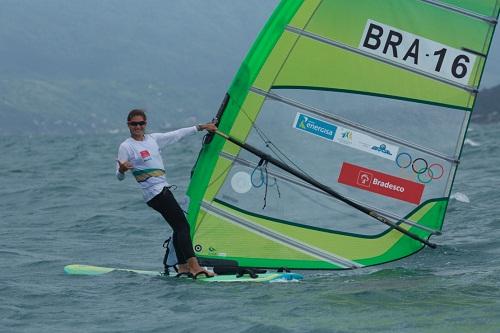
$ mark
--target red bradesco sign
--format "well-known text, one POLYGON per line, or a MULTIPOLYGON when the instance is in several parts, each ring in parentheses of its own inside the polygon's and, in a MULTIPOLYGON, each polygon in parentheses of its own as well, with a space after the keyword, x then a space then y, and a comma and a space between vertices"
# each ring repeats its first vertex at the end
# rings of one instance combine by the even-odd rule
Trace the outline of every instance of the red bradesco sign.
POLYGON ((345 162, 344 162, 342 166, 338 180, 338 182, 347 185, 371 192, 379 194, 415 204, 419 204, 424 190, 424 185, 412 181, 376 171, 345 162))

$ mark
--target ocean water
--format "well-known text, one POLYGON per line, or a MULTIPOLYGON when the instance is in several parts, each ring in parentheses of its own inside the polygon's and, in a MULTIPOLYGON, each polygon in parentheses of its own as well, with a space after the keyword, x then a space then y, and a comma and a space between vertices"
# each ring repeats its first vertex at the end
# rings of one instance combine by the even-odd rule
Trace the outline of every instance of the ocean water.
MULTIPOLYGON (((114 176, 114 160, 118 144, 126 137, 125 133, 63 137, 55 136, 1 137, 4 152, 0 167, 0 332, 246 332, 500 332, 500 150, 499 146, 500 128, 499 124, 481 125, 472 124, 459 168, 442 236, 432 238, 440 245, 436 250, 426 249, 406 259, 377 267, 341 272, 304 272, 305 280, 297 283, 247 284, 213 284, 121 273, 92 277, 67 276, 62 272, 65 265, 75 263, 143 269, 160 269, 163 252, 161 246, 168 230, 163 220, 143 203, 140 191, 134 181, 118 182, 114 176)), ((190 171, 200 146, 201 136, 190 138, 171 147, 165 159, 169 181, 178 185, 176 194, 180 199, 188 184, 190 171)))

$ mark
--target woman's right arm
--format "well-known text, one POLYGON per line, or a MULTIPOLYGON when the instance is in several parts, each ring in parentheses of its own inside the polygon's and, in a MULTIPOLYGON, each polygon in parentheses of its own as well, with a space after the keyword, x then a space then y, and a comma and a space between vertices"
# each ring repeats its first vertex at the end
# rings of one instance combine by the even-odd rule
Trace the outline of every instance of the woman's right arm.
POLYGON ((116 174, 117 178, 121 181, 125 178, 125 172, 133 168, 132 164, 133 163, 129 162, 130 158, 128 151, 124 146, 123 144, 119 146, 118 156, 116 160, 116 174))

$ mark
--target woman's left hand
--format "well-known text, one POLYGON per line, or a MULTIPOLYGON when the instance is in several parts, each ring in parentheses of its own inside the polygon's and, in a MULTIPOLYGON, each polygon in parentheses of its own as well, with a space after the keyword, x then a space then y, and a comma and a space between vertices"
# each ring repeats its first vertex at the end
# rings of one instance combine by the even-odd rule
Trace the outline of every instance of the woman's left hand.
POLYGON ((199 125, 200 130, 206 130, 210 132, 214 132, 217 131, 217 128, 215 124, 213 123, 208 123, 199 125))

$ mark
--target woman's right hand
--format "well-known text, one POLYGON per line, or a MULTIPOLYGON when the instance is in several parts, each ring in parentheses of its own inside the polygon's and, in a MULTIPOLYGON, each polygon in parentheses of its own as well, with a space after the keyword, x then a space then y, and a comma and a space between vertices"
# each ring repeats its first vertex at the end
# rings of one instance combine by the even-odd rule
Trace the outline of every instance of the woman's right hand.
POLYGON ((131 169, 133 169, 133 166, 131 162, 127 161, 121 162, 123 161, 117 160, 116 160, 119 165, 119 172, 122 173, 122 174, 131 169))

